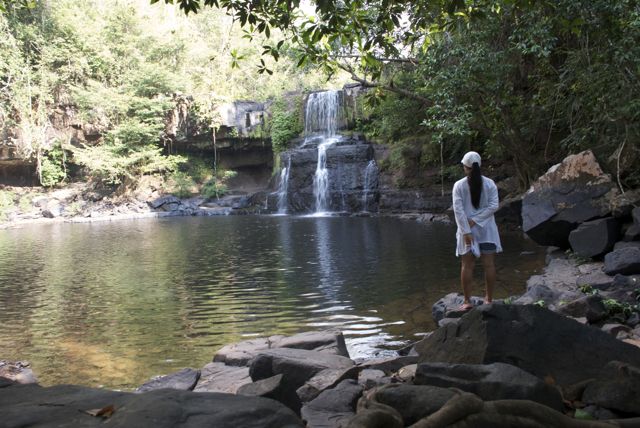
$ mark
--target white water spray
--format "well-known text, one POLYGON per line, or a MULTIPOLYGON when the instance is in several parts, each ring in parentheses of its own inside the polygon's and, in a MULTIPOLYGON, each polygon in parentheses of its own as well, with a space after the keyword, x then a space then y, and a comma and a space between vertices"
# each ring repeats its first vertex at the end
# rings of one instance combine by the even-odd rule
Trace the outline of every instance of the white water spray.
POLYGON ((327 157, 326 153, 327 149, 337 141, 336 134, 338 126, 339 96, 339 91, 324 91, 310 94, 307 101, 305 117, 305 134, 307 140, 314 136, 321 136, 322 142, 318 144, 318 156, 317 167, 315 173, 313 187, 316 205, 315 213, 321 213, 327 212, 329 208, 330 183, 329 178, 329 172, 327 168, 327 157))

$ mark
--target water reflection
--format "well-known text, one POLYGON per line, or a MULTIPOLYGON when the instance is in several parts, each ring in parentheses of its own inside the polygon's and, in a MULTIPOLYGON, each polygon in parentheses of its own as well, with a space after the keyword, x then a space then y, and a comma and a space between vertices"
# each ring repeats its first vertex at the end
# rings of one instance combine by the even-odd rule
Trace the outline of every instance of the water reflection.
MULTIPOLYGON (((431 304, 444 294, 457 289, 458 263, 453 254, 453 228, 440 226, 422 226, 413 222, 378 218, 235 217, 123 221, 114 224, 48 225, 0 232, 0 358, 31 360, 44 385, 63 382, 126 388, 138 385, 153 375, 171 372, 186 366, 199 367, 210 361, 214 352, 225 344, 261 335, 288 334, 315 329, 338 328, 344 331, 353 357, 368 355, 415 340, 434 327, 430 317, 431 304)), ((523 291, 525 279, 542 265, 544 255, 539 251, 533 256, 519 257, 520 250, 536 250, 514 236, 505 240, 505 254, 499 257, 498 298, 523 291)))

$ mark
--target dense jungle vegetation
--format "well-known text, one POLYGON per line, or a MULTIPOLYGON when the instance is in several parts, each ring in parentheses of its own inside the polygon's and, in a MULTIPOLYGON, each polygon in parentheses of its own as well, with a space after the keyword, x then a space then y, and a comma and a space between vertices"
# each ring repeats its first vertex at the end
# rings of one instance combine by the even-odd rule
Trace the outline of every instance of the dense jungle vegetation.
MULTIPOLYGON (((108 185, 132 184, 144 174, 161 174, 169 176, 180 192, 193 179, 200 181, 212 178, 212 165, 169 154, 164 146, 163 135, 167 113, 176 106, 173 94, 179 93, 193 97, 192 113, 211 127, 216 127, 216 106, 235 100, 263 100, 277 98, 286 92, 316 89, 327 85, 325 76, 320 72, 298 69, 292 56, 287 54, 288 45, 281 43, 279 61, 261 59, 263 36, 248 40, 243 29, 222 11, 210 9, 194 17, 185 17, 175 6, 151 5, 145 0, 121 1, 117 0, 89 1, 56 0, 31 2, 3 2, 0 14, 0 125, 3 141, 11 143, 23 157, 36 159, 41 183, 50 187, 64 180, 70 168, 80 169, 85 177, 103 182, 108 185), (56 113, 73 106, 73 114, 102 134, 101 143, 74 147, 53 129, 56 113), (270 67, 267 73, 260 68, 261 60, 270 67)), ((221 171, 218 178, 223 181, 228 172, 221 171)), ((208 187, 216 188, 215 180, 208 187)))
MULTIPOLYGON (((290 90, 323 86, 320 71, 328 75, 345 73, 369 88, 366 110, 358 125, 370 138, 392 146, 389 168, 421 170, 455 164, 462 151, 476 149, 496 165, 507 165, 522 188, 567 154, 590 148, 624 188, 638 187, 640 150, 640 6, 637 1, 579 0, 538 1, 520 0, 462 0, 422 2, 375 0, 318 1, 312 4, 298 1, 203 0, 164 0, 177 8, 144 2, 61 2, 0 2, 6 10, 1 17, 0 113, 4 121, 14 121, 23 134, 24 154, 41 153, 47 108, 66 99, 79 105, 84 115, 108 117, 108 131, 103 146, 73 151, 75 161, 102 177, 133 170, 132 175, 174 169, 181 159, 162 155, 158 144, 163 112, 168 108, 166 95, 176 91, 206 95, 203 112, 211 111, 211 91, 218 97, 265 99, 290 90)), ((42 173, 56 157, 42 157, 42 173)))

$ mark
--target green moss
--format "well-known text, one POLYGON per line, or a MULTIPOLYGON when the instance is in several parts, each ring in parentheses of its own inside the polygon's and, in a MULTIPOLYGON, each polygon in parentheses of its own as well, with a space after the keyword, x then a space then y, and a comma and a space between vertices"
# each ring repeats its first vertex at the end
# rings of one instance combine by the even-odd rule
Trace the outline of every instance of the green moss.
POLYGON ((286 150, 290 141, 299 136, 304 130, 302 114, 302 97, 297 97, 296 99, 288 102, 283 98, 279 98, 275 100, 271 108, 270 134, 272 142, 273 152, 278 153, 286 150))

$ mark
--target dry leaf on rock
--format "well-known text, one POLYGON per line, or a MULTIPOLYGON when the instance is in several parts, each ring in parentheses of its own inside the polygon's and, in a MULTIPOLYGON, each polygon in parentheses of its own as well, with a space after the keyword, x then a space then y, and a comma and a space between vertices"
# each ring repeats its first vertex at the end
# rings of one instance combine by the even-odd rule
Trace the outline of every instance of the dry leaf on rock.
POLYGON ((115 411, 115 409, 114 405, 108 405, 108 406, 98 409, 94 409, 85 411, 85 414, 86 413, 92 416, 97 417, 108 418, 112 416, 115 411))

